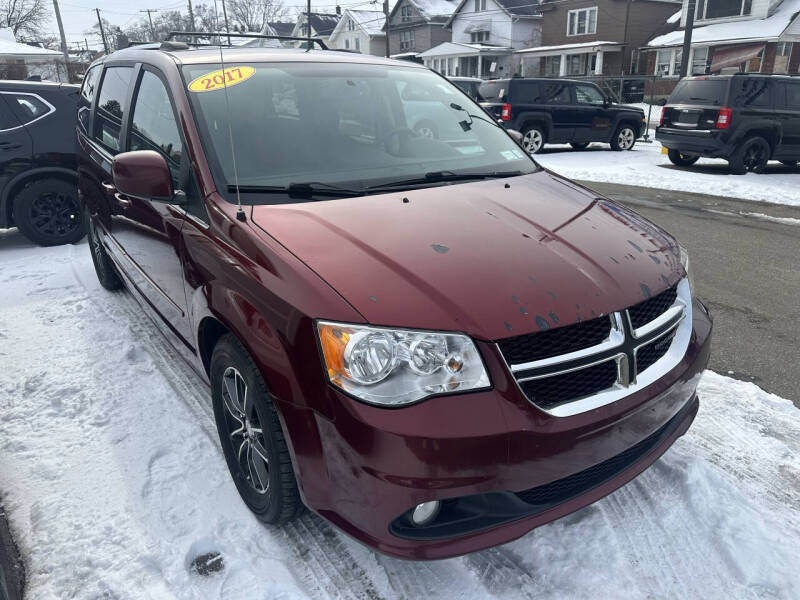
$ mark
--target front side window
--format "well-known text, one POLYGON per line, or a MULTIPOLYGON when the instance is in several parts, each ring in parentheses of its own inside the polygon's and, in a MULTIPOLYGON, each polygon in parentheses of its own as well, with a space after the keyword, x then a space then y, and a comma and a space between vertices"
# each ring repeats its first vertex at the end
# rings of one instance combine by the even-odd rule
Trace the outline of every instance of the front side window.
POLYGON ((160 78, 150 71, 144 71, 133 107, 133 115, 129 135, 128 150, 155 150, 164 156, 172 174, 174 187, 178 189, 181 160, 183 151, 182 143, 171 102, 166 89, 160 78))
POLYGON ((571 36, 592 34, 596 34, 597 24, 597 17, 598 11, 597 7, 587 8, 568 11, 567 30, 567 35, 571 36))
MULTIPOLYGON (((351 194, 379 193, 375 187, 422 179, 430 172, 455 173, 532 172, 538 169, 530 157, 524 154, 497 123, 457 87, 431 71, 415 67, 354 64, 276 63, 226 64, 226 69, 253 68, 252 75, 235 85, 202 92, 187 91, 218 190, 230 201, 235 203, 237 188, 244 203, 268 204, 298 202, 291 190, 312 188, 324 191, 328 199, 342 189, 351 194), (440 133, 439 139, 420 136, 413 127, 423 118, 435 117, 440 133), (297 115, 275 110, 277 92, 296 103, 297 115), (266 98, 257 115, 253 113, 253 97, 266 98)), ((220 69, 219 64, 185 65, 182 70, 187 84, 220 69)))
POLYGON ((93 137, 115 155, 120 149, 120 137, 122 125, 126 109, 126 100, 133 72, 133 67, 110 67, 105 70, 98 99, 94 123, 94 130, 93 137))
POLYGON ((575 88, 576 92, 577 103, 582 104, 603 105, 605 101, 602 93, 595 87, 593 85, 577 84, 575 88))
POLYGON ((795 111, 800 111, 800 82, 789 81, 781 84, 782 89, 779 94, 780 101, 778 103, 781 107, 795 111))

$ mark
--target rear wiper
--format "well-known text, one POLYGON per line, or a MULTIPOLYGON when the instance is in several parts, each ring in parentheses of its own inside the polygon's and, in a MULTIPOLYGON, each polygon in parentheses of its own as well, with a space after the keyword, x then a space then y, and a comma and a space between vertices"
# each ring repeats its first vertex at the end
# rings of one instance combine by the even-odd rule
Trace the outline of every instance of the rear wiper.
POLYGON ((331 197, 348 197, 363 196, 365 191, 339 187, 334 185, 321 182, 309 182, 305 183, 291 183, 286 186, 236 185, 228 185, 228 192, 244 194, 252 193, 259 194, 285 194, 292 198, 309 198, 322 196, 331 197))
POLYGON ((367 191, 379 190, 405 187, 445 182, 475 180, 513 177, 522 175, 521 171, 518 170, 514 171, 502 171, 459 173, 448 171, 435 171, 426 173, 423 178, 416 178, 391 182, 366 188, 367 191))

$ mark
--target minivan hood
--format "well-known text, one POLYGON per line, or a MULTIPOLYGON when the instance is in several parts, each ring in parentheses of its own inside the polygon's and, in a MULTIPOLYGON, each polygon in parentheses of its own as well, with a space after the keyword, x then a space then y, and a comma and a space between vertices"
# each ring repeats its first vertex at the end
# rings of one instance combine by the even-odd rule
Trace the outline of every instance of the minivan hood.
POLYGON ((286 205, 254 206, 253 222, 285 246, 325 280, 372 324, 464 332, 487 341, 591 319, 639 302, 679 281, 682 271, 676 240, 636 213, 549 172, 543 171, 529 175, 371 196, 286 205))

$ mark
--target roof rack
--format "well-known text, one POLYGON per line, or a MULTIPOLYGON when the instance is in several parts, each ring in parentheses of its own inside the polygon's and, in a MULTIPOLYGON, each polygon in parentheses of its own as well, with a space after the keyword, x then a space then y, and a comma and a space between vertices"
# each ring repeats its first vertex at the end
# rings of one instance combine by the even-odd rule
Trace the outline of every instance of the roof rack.
MULTIPOLYGON (((171 50, 176 49, 175 44, 180 42, 173 40, 174 37, 181 36, 192 38, 208 38, 213 37, 228 38, 228 45, 230 45, 230 38, 247 38, 270 39, 285 41, 295 41, 315 43, 319 45, 321 50, 328 50, 327 46, 322 39, 311 37, 283 36, 277 35, 270 35, 251 33, 206 32, 182 31, 170 31, 162 45, 170 44, 170 46, 163 48, 171 50)), ((222 44, 216 44, 193 42, 186 42, 187 48, 190 46, 218 46, 222 44)))

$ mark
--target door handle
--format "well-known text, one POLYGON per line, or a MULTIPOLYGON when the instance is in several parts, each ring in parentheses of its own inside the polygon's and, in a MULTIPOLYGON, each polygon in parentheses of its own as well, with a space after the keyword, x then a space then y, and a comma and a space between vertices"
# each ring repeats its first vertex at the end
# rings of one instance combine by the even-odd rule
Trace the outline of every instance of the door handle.
POLYGON ((131 206, 133 204, 129 198, 118 192, 114 194, 115 198, 119 204, 123 209, 131 206))
POLYGON ((112 183, 106 182, 102 182, 101 184, 105 191, 112 193, 116 192, 116 188, 114 184, 112 183))

